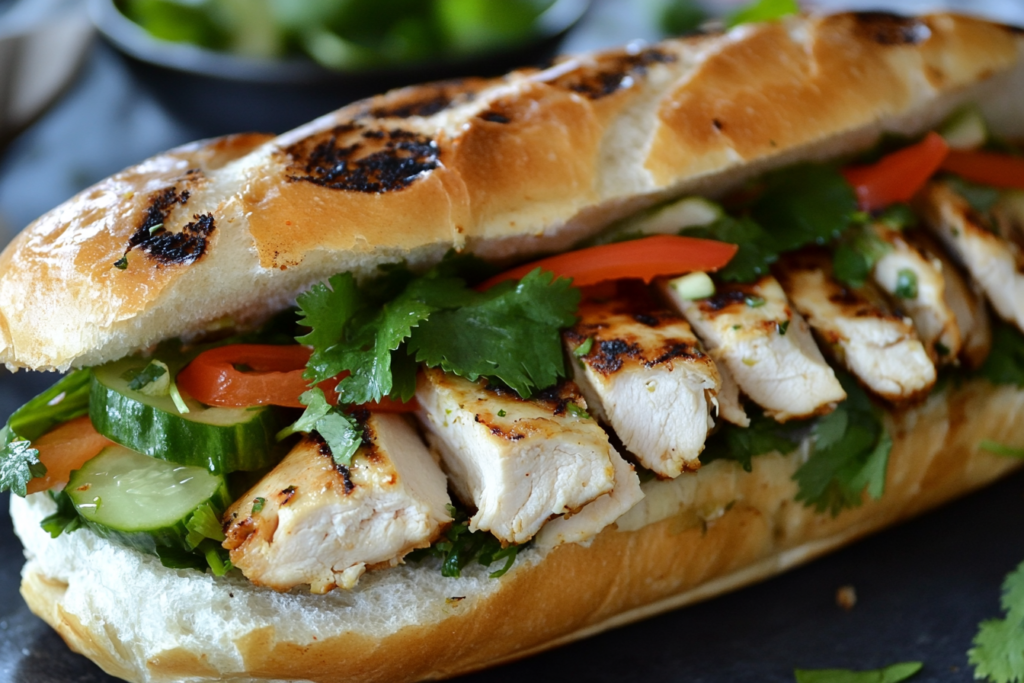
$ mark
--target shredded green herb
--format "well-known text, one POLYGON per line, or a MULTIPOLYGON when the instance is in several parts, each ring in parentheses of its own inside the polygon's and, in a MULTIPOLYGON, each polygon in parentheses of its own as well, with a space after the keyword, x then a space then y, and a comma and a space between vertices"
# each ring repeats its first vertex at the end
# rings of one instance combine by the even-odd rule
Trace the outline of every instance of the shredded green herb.
POLYGON ((51 387, 13 413, 0 433, 0 492, 9 490, 22 497, 26 495, 28 482, 34 478, 46 476, 46 467, 40 461, 38 451, 31 447, 31 441, 40 437, 58 425, 88 413, 91 372, 87 370, 77 370, 66 375, 51 387))
POLYGON ((857 507, 861 504, 864 491, 873 499, 879 499, 884 491, 885 479, 892 440, 882 421, 883 411, 873 404, 866 393, 853 378, 845 373, 836 372, 848 397, 833 412, 818 419, 813 426, 814 448, 810 457, 792 477, 800 487, 795 499, 820 512, 828 511, 834 516, 844 509, 857 507))
POLYGON ((469 532, 468 513, 449 504, 448 510, 453 519, 453 523, 442 539, 427 548, 414 551, 405 558, 416 563, 428 557, 436 557, 442 561, 441 570, 443 577, 459 578, 462 571, 473 559, 485 567, 503 560, 505 565, 488 575, 492 578, 499 578, 509 571, 513 565, 522 546, 512 545, 502 548, 500 541, 490 533, 482 531, 469 532))
POLYGON ((796 422, 781 424, 759 412, 752 414, 750 426, 745 428, 727 423, 707 441, 705 449, 700 456, 700 461, 705 464, 721 459, 735 460, 749 473, 752 469, 752 459, 756 456, 776 452, 786 455, 796 449, 800 440, 800 434, 808 428, 806 423, 796 422))
POLYGON ((916 273, 910 269, 900 269, 897 274, 897 279, 894 294, 897 298, 912 300, 917 298, 918 294, 918 282, 916 273))
POLYGON ((1000 619, 993 619, 982 622, 973 641, 973 647, 968 652, 968 661, 974 668, 974 678, 986 679, 995 683, 1020 683, 1024 678, 1024 563, 1022 563, 1006 577, 1002 587, 1001 605, 1006 617, 1000 619))
POLYGON ((1024 388, 1024 335, 1013 325, 1000 321, 995 321, 993 325, 993 335, 991 351, 978 371, 980 375, 996 385, 1012 384, 1024 388))

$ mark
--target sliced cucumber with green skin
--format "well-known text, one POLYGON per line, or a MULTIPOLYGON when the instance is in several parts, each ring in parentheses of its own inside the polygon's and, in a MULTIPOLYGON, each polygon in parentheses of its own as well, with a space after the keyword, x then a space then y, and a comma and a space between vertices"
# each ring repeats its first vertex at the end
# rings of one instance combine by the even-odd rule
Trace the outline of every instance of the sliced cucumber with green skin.
POLYGON ((95 429, 106 437, 135 451, 158 458, 186 465, 202 467, 216 473, 258 470, 275 464, 282 454, 275 435, 286 424, 272 407, 236 408, 206 407, 191 399, 185 399, 190 412, 180 413, 170 396, 148 395, 129 388, 130 371, 142 369, 150 362, 146 359, 130 358, 94 368, 89 413, 95 429))
POLYGON ((121 446, 108 446, 80 469, 72 473, 65 490, 85 524, 98 535, 150 554, 157 554, 157 547, 178 549, 189 552, 193 549, 186 541, 189 531, 187 524, 197 509, 207 504, 219 514, 230 502, 224 478, 199 467, 185 466, 146 456, 121 446))

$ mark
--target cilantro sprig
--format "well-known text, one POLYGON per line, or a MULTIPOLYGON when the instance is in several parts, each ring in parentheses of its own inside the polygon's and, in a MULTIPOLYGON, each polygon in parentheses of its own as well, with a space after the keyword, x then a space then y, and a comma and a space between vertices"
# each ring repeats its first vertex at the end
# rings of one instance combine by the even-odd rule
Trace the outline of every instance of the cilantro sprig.
POLYGON ((793 477, 800 487, 795 499, 820 512, 829 511, 834 517, 844 509, 860 506, 865 489, 871 498, 878 499, 883 495, 889 456, 893 442, 882 420, 882 410, 873 404, 864 390, 846 373, 836 372, 847 395, 846 401, 840 403, 832 413, 818 419, 813 427, 814 449, 808 461, 801 466, 793 477))
POLYGON ((1006 577, 1002 587, 1001 607, 1006 614, 1004 618, 984 621, 979 626, 979 630, 973 641, 974 646, 968 652, 968 662, 975 667, 975 679, 985 678, 996 683, 1018 683, 1024 679, 1024 563, 1022 563, 1006 577))
POLYGON ((991 350, 988 356, 978 371, 980 375, 996 385, 1012 384, 1024 388, 1024 335, 1014 325, 996 321, 994 325, 991 350))
POLYGON ((757 456, 775 452, 787 454, 796 449, 799 444, 801 432, 807 430, 807 424, 798 422, 782 424, 762 414, 752 416, 750 425, 745 428, 726 423, 719 432, 709 439, 700 457, 701 462, 705 464, 720 459, 727 459, 736 461, 748 472, 752 471, 752 459, 757 456))
POLYGON ((522 546, 510 545, 502 549, 500 541, 490 533, 482 531, 469 532, 468 513, 449 504, 448 510, 453 519, 453 523, 442 538, 429 547, 414 551, 407 556, 410 561, 418 562, 428 557, 436 557, 442 561, 441 570, 443 576, 453 578, 461 577, 461 572, 471 561, 476 560, 479 565, 487 566, 504 560, 503 566, 489 574, 490 578, 499 578, 508 572, 514 563, 522 546))
POLYGON ((361 430, 343 408, 379 401, 386 397, 406 401, 414 395, 417 362, 436 367, 474 381, 484 376, 498 380, 525 397, 556 383, 565 373, 559 330, 574 323, 581 293, 566 279, 555 279, 553 275, 536 269, 518 282, 506 282, 480 293, 468 283, 487 273, 473 258, 449 256, 427 274, 417 276, 400 266, 387 266, 379 279, 361 286, 350 273, 337 274, 298 297, 299 323, 310 330, 296 340, 313 348, 304 376, 312 385, 346 372, 337 386, 338 407, 329 406, 321 390, 314 387, 299 399, 308 408, 297 422, 278 435, 280 439, 296 432, 318 432, 328 443, 338 464, 348 465, 361 442, 361 430))
POLYGON ((38 450, 31 447, 31 442, 49 431, 55 426, 86 414, 88 410, 91 374, 87 369, 69 373, 48 389, 13 413, 0 433, 0 492, 9 490, 22 497, 26 496, 28 482, 35 478, 45 476, 47 467, 39 460, 38 450))

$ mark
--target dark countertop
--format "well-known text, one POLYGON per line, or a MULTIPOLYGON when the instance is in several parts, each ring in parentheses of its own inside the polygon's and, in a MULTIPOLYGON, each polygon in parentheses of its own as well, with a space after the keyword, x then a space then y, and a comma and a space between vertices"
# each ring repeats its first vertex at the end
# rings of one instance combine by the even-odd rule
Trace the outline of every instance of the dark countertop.
MULTIPOLYGON (((736 682, 740 681, 793 681, 792 668, 870 668, 898 661, 923 660, 927 666, 915 681, 971 681, 965 655, 979 620, 998 616, 999 587, 1003 578, 1024 556, 1024 474, 1020 474, 927 516, 878 535, 790 573, 736 593, 623 628, 533 658, 461 680, 498 682, 528 680, 736 682), (848 584, 856 587, 859 603, 848 613, 835 606, 835 589, 848 584)), ((7 240, 29 221, 82 188, 146 156, 200 136, 199 130, 170 117, 153 99, 136 88, 120 58, 98 43, 77 80, 60 102, 9 146, 0 162, 0 243, 7 240)), ((57 635, 29 612, 17 592, 23 552, 10 527, 6 494, 0 496, 0 683, 77 683, 113 681, 89 661, 70 652, 57 635)), ((652 37, 652 29, 632 6, 605 2, 569 38, 567 50, 613 44, 629 37, 652 37)), ((53 376, 0 372, 0 413, 6 415, 52 382, 53 376)))

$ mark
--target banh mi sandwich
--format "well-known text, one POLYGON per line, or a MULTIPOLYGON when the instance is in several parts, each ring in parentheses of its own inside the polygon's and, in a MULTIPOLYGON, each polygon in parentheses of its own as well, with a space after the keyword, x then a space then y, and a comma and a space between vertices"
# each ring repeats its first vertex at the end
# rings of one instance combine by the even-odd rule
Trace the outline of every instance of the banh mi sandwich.
POLYGON ((999 454, 1024 446, 1024 156, 1024 35, 1010 28, 952 15, 843 14, 805 17, 576 57, 491 80, 464 80, 404 89, 346 107, 282 136, 237 135, 180 147, 102 181, 33 223, 0 256, 0 358, 9 366, 70 372, 7 422, 0 472, 28 558, 21 591, 32 610, 105 670, 132 681, 411 681, 452 675, 507 661, 762 579, 995 480, 1019 462, 999 454))

